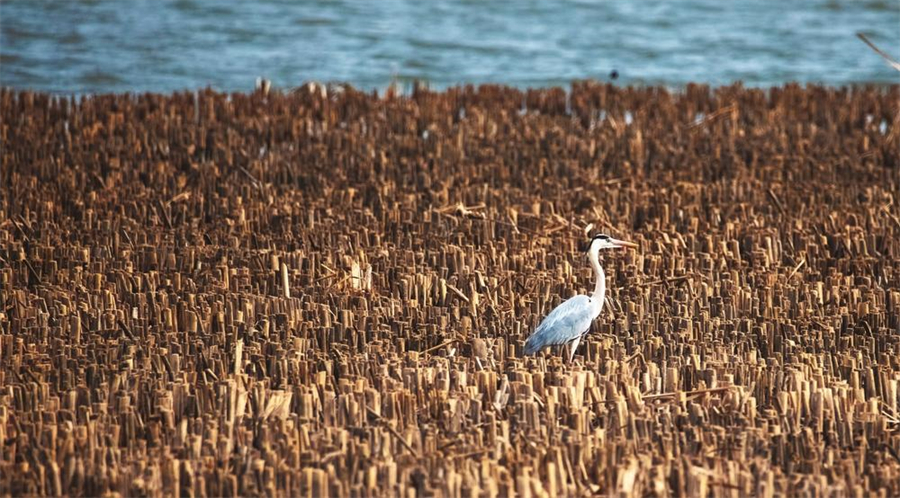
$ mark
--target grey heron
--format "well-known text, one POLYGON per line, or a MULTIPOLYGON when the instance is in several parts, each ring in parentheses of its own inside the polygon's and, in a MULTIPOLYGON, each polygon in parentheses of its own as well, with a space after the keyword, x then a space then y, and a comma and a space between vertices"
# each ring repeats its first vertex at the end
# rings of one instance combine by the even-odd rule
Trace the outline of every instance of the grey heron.
POLYGON ((604 234, 598 234, 591 239, 587 252, 597 281, 592 295, 577 295, 567 300, 558 306, 544 319, 525 342, 524 353, 532 356, 546 347, 569 344, 569 361, 571 362, 582 337, 590 328, 592 321, 600 314, 604 304, 606 289, 606 280, 605 273, 599 262, 599 252, 604 249, 629 248, 636 248, 637 244, 616 239, 604 234))

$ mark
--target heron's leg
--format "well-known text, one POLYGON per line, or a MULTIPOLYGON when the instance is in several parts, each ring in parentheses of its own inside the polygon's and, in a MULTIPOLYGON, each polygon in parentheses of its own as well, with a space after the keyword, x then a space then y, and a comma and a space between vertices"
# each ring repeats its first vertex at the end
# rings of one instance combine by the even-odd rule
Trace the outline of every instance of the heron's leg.
POLYGON ((577 348, 580 342, 581 338, 581 336, 579 336, 572 341, 569 346, 570 350, 569 361, 569 363, 572 363, 577 348))

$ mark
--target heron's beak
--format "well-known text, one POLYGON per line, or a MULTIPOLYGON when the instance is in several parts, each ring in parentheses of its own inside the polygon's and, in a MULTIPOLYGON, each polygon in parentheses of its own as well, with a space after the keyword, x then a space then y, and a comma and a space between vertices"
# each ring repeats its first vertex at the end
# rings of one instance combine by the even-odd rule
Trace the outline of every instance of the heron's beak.
POLYGON ((626 241, 615 239, 610 240, 616 247, 624 249, 635 249, 639 247, 638 244, 626 241))

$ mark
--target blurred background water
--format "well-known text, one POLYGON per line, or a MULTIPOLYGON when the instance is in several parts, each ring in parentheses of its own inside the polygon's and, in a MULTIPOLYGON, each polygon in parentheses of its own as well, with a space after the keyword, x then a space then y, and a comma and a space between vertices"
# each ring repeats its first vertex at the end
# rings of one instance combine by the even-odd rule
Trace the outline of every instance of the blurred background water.
POLYGON ((330 1, 192 1, 188 0, 70 1, 4 0, 0 5, 0 85, 59 93, 161 92, 210 86, 225 91, 250 91, 259 75, 282 87, 295 87, 308 80, 348 82, 363 89, 383 89, 393 82, 405 85, 418 78, 437 88, 463 83, 495 82, 524 87, 567 85, 574 79, 610 80, 614 69, 621 84, 661 84, 677 87, 691 81, 723 85, 740 80, 750 86, 770 86, 792 81, 839 85, 855 83, 898 83, 900 75, 853 35, 860 30, 888 52, 900 59, 900 1, 782 0, 729 1, 715 0, 672 0, 664 2, 544 1, 382 0, 352 2, 330 1))

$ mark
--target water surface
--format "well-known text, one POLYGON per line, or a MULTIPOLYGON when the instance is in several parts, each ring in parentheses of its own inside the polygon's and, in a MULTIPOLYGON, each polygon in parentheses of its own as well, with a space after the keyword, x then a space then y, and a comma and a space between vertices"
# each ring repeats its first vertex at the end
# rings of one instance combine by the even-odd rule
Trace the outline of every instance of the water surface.
POLYGON ((251 90, 258 75, 272 80, 276 86, 293 87, 309 80, 344 81, 365 89, 384 88, 393 81, 425 80, 437 88, 463 83, 498 82, 522 87, 566 85, 573 79, 590 78, 608 80, 615 69, 620 83, 680 85, 693 81, 720 85, 740 80, 750 86, 770 86, 792 81, 839 85, 864 82, 898 83, 900 75, 854 36, 859 30, 900 59, 900 1, 773 1, 674 0, 665 2, 537 1, 383 0, 360 2, 320 1, 219 1, 161 0, 48 2, 29 0, 5 0, 0 5, 0 85, 62 93, 145 91, 165 92, 209 86, 223 91, 251 90))

